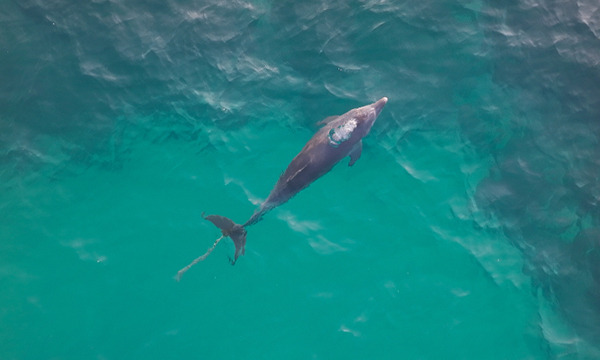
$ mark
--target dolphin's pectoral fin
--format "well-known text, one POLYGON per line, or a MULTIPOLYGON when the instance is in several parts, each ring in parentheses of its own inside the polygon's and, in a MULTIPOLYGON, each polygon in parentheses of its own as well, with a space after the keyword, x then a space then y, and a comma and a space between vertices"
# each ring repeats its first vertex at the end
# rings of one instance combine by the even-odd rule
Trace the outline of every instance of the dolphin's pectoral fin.
POLYGON ((321 126, 325 125, 334 120, 338 118, 340 116, 334 115, 336 116, 330 116, 322 120, 317 123, 317 126, 321 126))
POLYGON ((362 151, 362 141, 359 141, 353 148, 350 153, 350 159, 349 166, 353 166, 356 161, 360 158, 362 151))

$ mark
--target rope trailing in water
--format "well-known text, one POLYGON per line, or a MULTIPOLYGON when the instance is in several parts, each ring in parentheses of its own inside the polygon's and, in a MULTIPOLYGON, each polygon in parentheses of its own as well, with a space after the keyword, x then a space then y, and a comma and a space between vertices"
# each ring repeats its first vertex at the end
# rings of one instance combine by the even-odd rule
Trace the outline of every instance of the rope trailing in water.
POLYGON ((205 253, 194 260, 188 265, 178 271, 177 275, 175 276, 175 280, 179 282, 183 274, 189 270, 192 266, 206 259, 210 253, 214 250, 217 245, 225 236, 224 235, 220 237, 214 242, 214 243, 211 248, 208 249, 205 253))

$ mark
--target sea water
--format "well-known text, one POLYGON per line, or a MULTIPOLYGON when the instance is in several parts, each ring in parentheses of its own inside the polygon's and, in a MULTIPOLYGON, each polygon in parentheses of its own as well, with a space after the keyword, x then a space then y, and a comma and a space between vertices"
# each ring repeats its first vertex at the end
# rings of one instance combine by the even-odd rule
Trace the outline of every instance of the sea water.
POLYGON ((434 1, 126 1, 6 0, 0 6, 0 359, 592 359, 600 357, 600 71, 600 9, 596 0, 434 1), (209 248, 220 233, 201 213, 225 215, 242 224, 267 196, 278 177, 316 130, 320 120, 385 97, 390 99, 366 139, 360 160, 350 169, 345 161, 248 230, 246 254, 232 267, 233 242, 224 239, 208 258, 175 281, 177 271, 209 248))

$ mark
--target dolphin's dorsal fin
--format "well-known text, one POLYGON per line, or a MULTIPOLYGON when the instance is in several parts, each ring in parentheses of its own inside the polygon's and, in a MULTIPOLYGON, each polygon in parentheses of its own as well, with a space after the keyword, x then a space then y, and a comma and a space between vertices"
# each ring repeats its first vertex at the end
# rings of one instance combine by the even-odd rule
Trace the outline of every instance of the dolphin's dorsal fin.
POLYGON ((350 157, 350 159, 349 166, 353 166, 354 163, 360 158, 362 151, 362 140, 361 140, 354 146, 349 155, 350 157))
POLYGON ((333 115, 335 116, 330 116, 318 122, 317 121, 317 126, 323 126, 340 117, 337 115, 333 115))

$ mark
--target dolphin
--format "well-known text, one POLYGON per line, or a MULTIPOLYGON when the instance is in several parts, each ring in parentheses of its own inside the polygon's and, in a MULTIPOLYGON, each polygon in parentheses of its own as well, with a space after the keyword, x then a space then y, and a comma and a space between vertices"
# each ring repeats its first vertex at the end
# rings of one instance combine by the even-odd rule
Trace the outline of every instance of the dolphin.
POLYGON ((348 165, 351 166, 360 158, 362 150, 362 140, 368 133, 389 99, 385 96, 374 103, 351 110, 340 116, 331 116, 319 123, 324 125, 319 129, 290 163, 275 185, 268 197, 255 211, 251 217, 243 224, 238 224, 226 217, 218 215, 201 215, 207 220, 211 222, 221 230, 222 236, 215 241, 213 245, 207 252, 179 271, 176 277, 177 281, 192 266, 198 262, 204 260, 216 246, 221 239, 229 237, 233 240, 235 247, 234 259, 229 261, 234 265, 239 256, 245 254, 246 228, 259 222, 268 211, 284 203, 313 182, 328 172, 341 160, 347 156, 351 157, 348 165))

